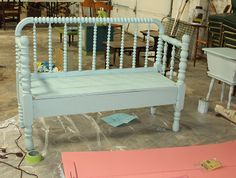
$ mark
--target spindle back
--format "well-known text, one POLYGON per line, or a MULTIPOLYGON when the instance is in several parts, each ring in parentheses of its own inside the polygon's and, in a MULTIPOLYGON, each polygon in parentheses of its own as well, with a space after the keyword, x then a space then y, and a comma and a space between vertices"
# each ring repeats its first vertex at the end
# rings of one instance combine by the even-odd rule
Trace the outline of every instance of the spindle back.
MULTIPOLYGON (((68 51, 68 25, 71 24, 78 26, 78 71, 83 71, 83 57, 82 52, 83 40, 83 31, 84 25, 88 24, 93 25, 93 37, 92 64, 91 68, 93 71, 97 70, 96 66, 97 60, 97 49, 98 27, 101 25, 105 25, 107 26, 105 62, 105 69, 108 70, 110 69, 111 53, 111 34, 112 24, 117 23, 122 25, 120 41, 120 55, 119 68, 123 70, 124 64, 125 40, 125 31, 130 24, 134 25, 133 26, 133 39, 132 60, 132 64, 131 68, 136 69, 137 44, 138 40, 139 32, 143 26, 140 24, 145 24, 147 29, 147 34, 145 40, 146 45, 145 50, 144 64, 143 68, 148 68, 148 55, 150 50, 152 46, 150 44, 151 39, 150 31, 154 29, 159 31, 159 37, 157 45, 154 45, 156 53, 155 60, 157 64, 153 66, 157 69, 157 71, 165 75, 167 66, 171 72, 169 72, 171 80, 173 77, 175 58, 175 52, 176 48, 184 48, 184 46, 188 45, 189 39, 187 36, 184 37, 182 42, 168 36, 164 35, 164 28, 160 20, 156 19, 146 18, 82 18, 71 17, 69 18, 61 17, 56 17, 48 18, 43 17, 35 18, 30 17, 24 19, 17 25, 15 33, 16 37, 16 45, 17 67, 19 67, 20 53, 22 44, 20 44, 21 40, 19 40, 21 36, 23 28, 27 25, 31 24, 33 33, 33 59, 34 73, 37 73, 37 68, 38 54, 37 47, 38 43, 37 38, 37 25, 42 24, 48 24, 48 53, 49 73, 53 73, 53 57, 52 28, 52 24, 63 24, 64 28, 63 47, 63 68, 64 72, 67 72, 68 51), (170 44, 173 48, 167 48, 170 44), (168 49, 172 51, 168 53, 168 49), (169 53, 172 56, 168 56, 169 53)), ((182 55, 182 60, 186 63, 187 54, 182 55)))

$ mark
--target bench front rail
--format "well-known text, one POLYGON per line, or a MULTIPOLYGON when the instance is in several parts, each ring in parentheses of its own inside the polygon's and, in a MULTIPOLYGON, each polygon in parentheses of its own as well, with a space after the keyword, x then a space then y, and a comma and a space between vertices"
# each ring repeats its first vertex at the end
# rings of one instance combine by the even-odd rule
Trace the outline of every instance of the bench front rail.
POLYGON ((184 35, 181 41, 174 39, 163 34, 164 30, 163 26, 158 19, 140 18, 43 18, 26 18, 17 25, 15 33, 16 37, 16 69, 17 93, 20 125, 25 131, 25 142, 27 150, 34 150, 32 135, 32 126, 34 119, 41 117, 97 112, 113 110, 157 106, 174 104, 175 108, 174 114, 173 131, 178 131, 179 127, 180 113, 184 106, 185 86, 185 76, 189 44, 189 36, 184 35), (45 73, 37 73, 38 51, 37 24, 48 24, 48 50, 45 52, 48 54, 49 72, 45 73), (53 24, 64 24, 63 51, 63 72, 53 72, 53 63, 56 59, 53 58, 53 54, 52 29, 53 24), (74 71, 68 71, 68 44, 67 40, 68 36, 68 26, 72 24, 78 27, 78 70, 74 71), (83 63, 82 47, 83 45, 83 29, 86 24, 93 25, 93 45, 91 70, 83 69, 83 63), (119 68, 110 68, 111 51, 110 47, 112 31, 112 24, 122 24, 120 43, 119 58, 119 68), (106 50, 105 57, 105 69, 97 69, 97 39, 99 35, 98 28, 101 24, 106 24, 107 28, 106 50), (143 67, 136 67, 136 59, 138 36, 138 30, 141 24, 146 24, 147 30, 144 63, 143 67), (132 24, 134 29, 132 59, 130 68, 124 67, 126 56, 124 53, 125 35, 125 30, 128 24, 132 24), (150 31, 154 28, 159 31, 159 37, 156 51, 155 64, 150 67, 148 56, 151 45, 150 31), (22 35, 23 27, 32 25, 33 39, 32 44, 33 46, 32 63, 30 57, 29 38, 22 35), (175 52, 178 47, 181 51, 181 56, 177 73, 177 78, 174 78, 175 52), (166 75, 168 56, 168 50, 171 50, 171 54, 168 75, 166 75), (169 49, 168 45, 173 47, 169 49), (30 66, 31 62, 33 66, 30 66))

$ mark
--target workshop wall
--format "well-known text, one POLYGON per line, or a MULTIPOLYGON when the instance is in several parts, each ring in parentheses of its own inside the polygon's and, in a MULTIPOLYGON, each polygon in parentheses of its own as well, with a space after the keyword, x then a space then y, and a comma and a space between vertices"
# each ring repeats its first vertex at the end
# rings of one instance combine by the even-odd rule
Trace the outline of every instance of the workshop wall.
MULTIPOLYGON (((124 0, 114 0, 112 1, 114 8, 112 14, 113 17, 153 17, 161 19, 166 16, 167 16, 170 11, 171 0, 164 0, 166 1, 160 0, 128 0, 130 1, 124 0)), ((191 19, 192 13, 196 6, 202 6, 206 12, 208 8, 208 4, 209 0, 190 0, 187 4, 182 16, 181 15, 181 20, 186 21, 191 21, 191 19)), ((218 13, 222 13, 226 5, 231 3, 231 0, 212 0, 212 2, 216 8, 217 12, 218 13)), ((181 2, 181 0, 174 0, 173 3, 172 17, 176 17, 176 15, 179 9, 181 2)))
POLYGON ((131 0, 127 1, 121 0, 113 0, 112 2, 114 7, 112 15, 116 17, 153 17, 162 18, 168 14, 169 12, 170 2, 172 1, 164 2, 166 1, 149 0, 145 1, 141 0, 131 0))
MULTIPOLYGON (((161 19, 165 17, 169 14, 171 5, 171 0, 164 0, 166 1, 160 0, 128 0, 130 1, 124 0, 113 0, 112 2, 113 6, 113 10, 111 16, 114 17, 145 17, 156 18, 161 19)), ((194 10, 196 6, 202 6, 205 11, 208 11, 209 8, 208 5, 209 0, 190 0, 187 4, 181 18, 182 21, 191 22, 192 20, 192 15, 194 10)), ((230 4, 231 0, 212 0, 212 2, 216 8, 217 9, 217 13, 222 13, 222 12, 224 8, 227 4, 230 4)), ((172 17, 175 18, 180 6, 181 2, 181 0, 174 0, 173 3, 172 17)), ((128 31, 133 32, 133 28, 129 26, 128 31)), ((144 29, 147 27, 141 26, 139 30, 144 29)))
MULTIPOLYGON (((141 17, 139 18, 145 17, 162 19, 163 17, 167 16, 170 10, 170 6, 171 2, 170 0, 167 2, 167 1, 147 0, 146 1, 142 0, 128 0, 130 1, 124 0, 113 0, 112 2, 113 6, 113 10, 111 16, 114 17, 141 17)), ((126 29, 130 32, 133 32, 134 27, 130 26, 126 29)), ((139 30, 146 29, 147 27, 139 25, 139 30)), ((152 29, 155 29, 153 25, 152 29)))

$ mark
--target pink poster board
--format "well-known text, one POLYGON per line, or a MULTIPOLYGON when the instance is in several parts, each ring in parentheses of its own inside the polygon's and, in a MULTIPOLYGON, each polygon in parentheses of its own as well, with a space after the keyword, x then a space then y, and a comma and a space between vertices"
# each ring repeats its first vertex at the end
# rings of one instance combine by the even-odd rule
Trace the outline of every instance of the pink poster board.
POLYGON ((89 152, 66 152, 62 153, 62 160, 66 178, 236 178, 236 141, 226 142, 227 143, 196 146, 166 148, 142 150, 120 151, 111 151, 89 152), (207 171, 200 166, 201 161, 208 159, 214 159, 214 158, 221 162, 223 166, 217 170, 207 171))

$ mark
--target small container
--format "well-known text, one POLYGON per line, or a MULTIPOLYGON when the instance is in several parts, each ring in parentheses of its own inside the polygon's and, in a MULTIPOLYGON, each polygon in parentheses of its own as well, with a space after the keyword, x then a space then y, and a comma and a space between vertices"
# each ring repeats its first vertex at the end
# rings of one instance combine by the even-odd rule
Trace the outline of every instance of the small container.
POLYGON ((194 23, 202 24, 205 17, 205 11, 204 11, 202 6, 196 6, 196 7, 193 12, 192 21, 194 23))
POLYGON ((200 99, 198 103, 198 112, 203 114, 208 112, 208 101, 207 101, 204 99, 200 99))

